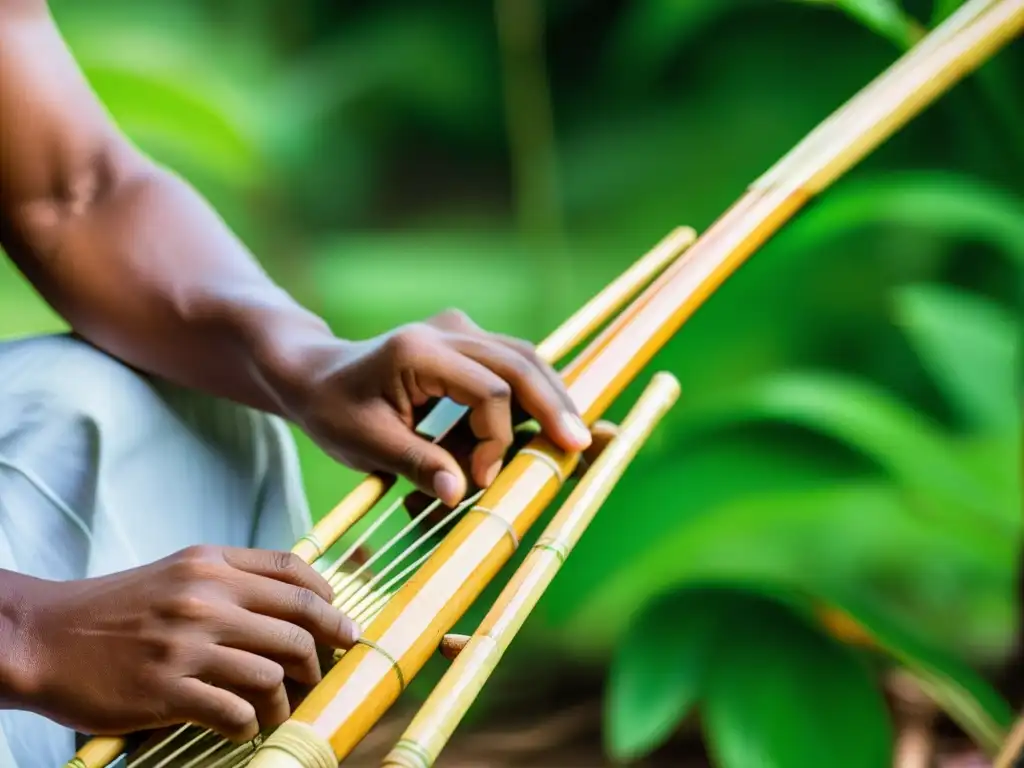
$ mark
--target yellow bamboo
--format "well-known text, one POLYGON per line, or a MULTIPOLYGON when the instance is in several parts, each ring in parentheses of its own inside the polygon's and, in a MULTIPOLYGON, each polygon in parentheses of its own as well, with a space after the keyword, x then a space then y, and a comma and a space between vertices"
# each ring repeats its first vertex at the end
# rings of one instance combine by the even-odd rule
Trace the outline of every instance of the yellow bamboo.
POLYGON ((124 749, 125 744, 124 739, 117 737, 99 737, 91 740, 84 745, 67 765, 67 768, 93 768, 93 766, 106 766, 118 757, 124 749))
POLYGON ((999 755, 994 764, 994 768, 1019 768, 1024 762, 1024 711, 1022 711, 1011 732, 1002 747, 999 755))
MULTIPOLYGON (((553 365, 595 331, 687 249, 696 240, 696 233, 691 227, 676 227, 650 250, 579 309, 537 347, 538 357, 553 365)), ((392 488, 395 478, 380 474, 369 474, 349 494, 292 547, 292 551, 308 563, 316 561, 376 504, 392 488)), ((85 744, 64 768, 104 768, 124 750, 126 743, 124 737, 96 737, 85 744)), ((451 428, 452 423, 444 425, 443 432, 451 428)))
MULTIPOLYGON (((816 150, 791 162, 794 172, 755 186, 693 245, 685 260, 656 281, 562 372, 571 396, 587 422, 592 424, 713 291, 804 205, 945 90, 1019 33, 1024 15, 1021 0, 973 0, 971 11, 979 10, 977 18, 961 29, 939 28, 938 37, 924 43, 926 55, 915 59, 912 68, 895 68, 880 80, 881 103, 859 102, 850 107, 816 150)), ((311 726, 304 731, 319 750, 331 749, 338 760, 347 756, 423 665, 441 638, 509 557, 518 538, 533 523, 572 460, 540 442, 534 451, 522 451, 483 498, 484 515, 465 518, 411 581, 401 588, 369 631, 362 646, 347 654, 293 715, 293 720, 311 726)), ((271 737, 255 755, 252 767, 308 765, 271 737)))
POLYGON ((671 374, 658 373, 622 423, 620 431, 596 460, 553 519, 471 638, 458 653, 452 665, 432 692, 394 748, 383 761, 384 768, 430 768, 499 662, 512 641, 611 492, 655 427, 676 401, 680 390, 678 381, 671 374))

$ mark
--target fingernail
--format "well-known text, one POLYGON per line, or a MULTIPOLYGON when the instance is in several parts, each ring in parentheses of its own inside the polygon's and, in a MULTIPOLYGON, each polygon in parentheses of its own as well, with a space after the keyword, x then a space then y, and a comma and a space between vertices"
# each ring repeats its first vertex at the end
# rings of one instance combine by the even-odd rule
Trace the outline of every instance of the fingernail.
POLYGON ((499 460, 494 463, 485 473, 484 480, 484 486, 488 487, 493 484, 502 467, 502 462, 499 460))
POLYGON ((459 491, 459 482, 457 477, 450 472, 443 470, 435 474, 433 480, 433 488, 436 495, 442 502, 450 506, 456 501, 459 491))
POLYGON ((593 440, 589 430, 580 418, 574 415, 567 413, 563 415, 563 424, 574 440, 579 448, 583 449, 589 446, 593 440))

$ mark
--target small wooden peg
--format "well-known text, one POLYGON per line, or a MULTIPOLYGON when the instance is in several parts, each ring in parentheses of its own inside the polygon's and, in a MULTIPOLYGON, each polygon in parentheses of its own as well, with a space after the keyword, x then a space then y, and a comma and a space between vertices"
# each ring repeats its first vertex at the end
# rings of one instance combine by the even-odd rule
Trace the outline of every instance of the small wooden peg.
POLYGON ((619 433, 620 427, 612 422, 604 420, 598 420, 591 428, 592 444, 584 452, 573 475, 579 480, 590 466, 594 463, 609 444, 619 433))
POLYGON ((470 636, 461 634, 446 634, 443 637, 439 647, 440 652, 442 656, 450 661, 454 661, 470 640, 470 636))

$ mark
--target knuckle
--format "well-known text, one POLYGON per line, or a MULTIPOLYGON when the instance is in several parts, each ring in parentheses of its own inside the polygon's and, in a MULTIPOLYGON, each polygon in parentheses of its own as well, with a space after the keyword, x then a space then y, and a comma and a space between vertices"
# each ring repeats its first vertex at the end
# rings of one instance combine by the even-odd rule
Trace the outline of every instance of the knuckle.
POLYGON ((251 710, 247 706, 230 705, 224 707, 220 714, 220 719, 223 729, 230 738, 240 738, 247 734, 251 729, 253 723, 251 710))
POLYGON ((293 590, 291 595, 292 607, 295 612, 300 615, 316 615, 318 604, 322 602, 319 597, 311 590, 304 588, 298 588, 293 590))
POLYGON ((434 331, 424 324, 413 324, 398 331, 388 340, 387 344, 392 355, 398 363, 411 363, 418 360, 424 348, 432 342, 434 335, 434 331))
POLYGON ((208 545, 193 545, 184 549, 179 553, 181 562, 209 562, 215 558, 218 551, 216 547, 208 545))
POLYGON ((415 445, 409 445, 402 450, 400 461, 402 466, 406 467, 409 472, 416 474, 421 471, 426 462, 426 457, 419 447, 415 445))
POLYGON ((511 399, 512 393, 512 387, 507 381, 500 379, 496 379, 487 386, 487 396, 489 400, 498 401, 506 401, 511 399))
POLYGON ((284 674, 283 667, 277 664, 269 663, 259 665, 253 671, 252 684, 257 690, 266 691, 272 691, 277 689, 284 681, 284 674))
POLYGON ((445 324, 457 327, 473 327, 474 325, 468 316, 464 311, 453 307, 449 307, 436 315, 435 319, 445 324))
POLYGON ((213 615, 212 607, 204 597, 192 591, 186 591, 172 597, 167 606, 169 615, 174 618, 185 620, 189 622, 200 622, 210 619, 213 615))
POLYGON ((278 551, 273 554, 273 566, 276 572, 282 575, 297 575, 300 571, 302 563, 301 559, 296 555, 288 551, 278 551))
POLYGON ((286 632, 285 643, 291 656, 296 659, 303 660, 316 657, 316 652, 315 643, 311 635, 305 630, 298 626, 289 628, 286 632))

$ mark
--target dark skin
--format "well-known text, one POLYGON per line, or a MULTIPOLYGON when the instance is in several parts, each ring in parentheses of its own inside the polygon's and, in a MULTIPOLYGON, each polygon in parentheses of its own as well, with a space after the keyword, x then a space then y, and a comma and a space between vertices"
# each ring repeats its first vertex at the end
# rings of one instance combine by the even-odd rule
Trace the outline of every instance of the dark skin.
MULTIPOLYGON (((455 311, 366 340, 338 339, 320 319, 277 288, 204 200, 188 184, 143 156, 121 135, 89 88, 41 0, 0 0, 0 244, 40 294, 85 341, 145 373, 285 417, 302 427, 327 453, 352 468, 407 476, 422 493, 454 506, 472 488, 490 485, 513 438, 513 402, 540 423, 546 435, 565 450, 583 451, 591 440, 557 374, 523 341, 488 333, 455 311), (473 445, 460 457, 414 433, 417 413, 441 396, 469 406, 473 445)), ((330 588, 316 571, 289 554, 201 546, 113 576, 59 584, 0 570, 0 706, 32 710, 83 732, 114 734, 188 721, 209 727, 233 739, 246 739, 287 719, 287 683, 315 684, 320 678, 315 645, 350 648, 360 629, 330 605, 330 588)))

